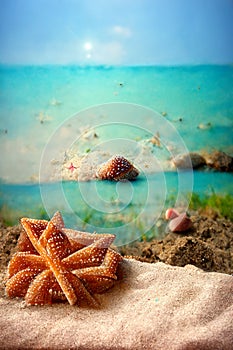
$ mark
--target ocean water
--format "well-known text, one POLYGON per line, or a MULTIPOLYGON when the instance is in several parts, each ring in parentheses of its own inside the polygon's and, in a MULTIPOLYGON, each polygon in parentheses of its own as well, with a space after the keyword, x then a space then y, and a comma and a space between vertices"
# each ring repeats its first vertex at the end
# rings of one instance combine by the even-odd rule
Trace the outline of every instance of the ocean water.
MULTIPOLYGON (((45 155, 49 147, 64 157, 68 148, 75 152, 80 150, 92 153, 93 145, 87 133, 84 144, 79 137, 94 125, 98 135, 98 147, 102 142, 102 148, 107 147, 110 141, 112 149, 121 150, 122 140, 127 141, 124 145, 125 149, 141 147, 144 141, 158 132, 168 149, 167 159, 174 148, 178 153, 182 151, 221 150, 233 156, 233 66, 212 66, 142 67, 106 67, 54 66, 0 66, 0 145, 1 149, 0 166, 0 196, 1 213, 16 220, 22 215, 35 216, 45 210, 51 216, 53 211, 57 209, 63 211, 68 225, 74 225, 86 229, 110 229, 114 226, 128 228, 123 224, 122 216, 138 217, 140 212, 144 212, 140 220, 149 227, 152 221, 151 216, 156 221, 164 207, 169 196, 178 196, 178 200, 187 204, 191 190, 201 193, 213 190, 219 193, 233 193, 232 183, 232 175, 209 172, 195 172, 184 176, 176 172, 167 172, 159 165, 159 170, 149 175, 142 173, 139 181, 123 187, 114 183, 87 182, 77 186, 76 182, 57 181, 53 183, 45 183, 43 176, 47 167, 45 155)), ((156 159, 159 164, 160 154, 156 148, 156 159)), ((131 232, 136 224, 131 219, 127 221, 132 223, 131 232)))

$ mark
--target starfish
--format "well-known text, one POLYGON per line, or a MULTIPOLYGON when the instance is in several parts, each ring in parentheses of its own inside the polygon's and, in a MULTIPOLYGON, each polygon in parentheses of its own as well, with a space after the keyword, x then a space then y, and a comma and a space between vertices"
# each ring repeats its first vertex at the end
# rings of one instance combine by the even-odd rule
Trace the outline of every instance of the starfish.
POLYGON ((113 286, 115 280, 117 279, 116 272, 118 264, 122 259, 121 255, 109 247, 115 238, 115 235, 107 234, 93 234, 65 228, 61 214, 57 212, 50 221, 25 218, 20 219, 24 230, 21 235, 18 244, 18 251, 12 258, 8 267, 8 280, 6 284, 6 294, 10 297, 25 297, 26 305, 37 305, 52 304, 53 301, 68 300, 71 306, 77 303, 85 302, 93 306, 99 305, 94 294, 102 293, 113 286))
POLYGON ((78 168, 74 166, 72 162, 71 162, 69 167, 67 169, 71 171, 72 172, 76 169, 78 168))

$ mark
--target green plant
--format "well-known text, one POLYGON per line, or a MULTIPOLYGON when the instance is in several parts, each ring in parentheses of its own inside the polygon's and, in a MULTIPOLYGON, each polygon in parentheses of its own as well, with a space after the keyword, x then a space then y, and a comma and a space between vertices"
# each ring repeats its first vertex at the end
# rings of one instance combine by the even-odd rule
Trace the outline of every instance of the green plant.
POLYGON ((42 219, 49 220, 49 217, 44 207, 40 205, 40 206, 34 208, 30 208, 23 210, 24 209, 13 208, 8 205, 8 204, 5 203, 1 206, 0 211, 0 217, 2 221, 5 226, 11 226, 19 224, 21 218, 24 217, 34 217, 38 219, 42 219))
POLYGON ((38 208, 38 218, 44 220, 49 220, 49 216, 48 216, 47 212, 43 206, 42 206, 38 208))
POLYGON ((212 189, 211 193, 206 195, 200 195, 196 193, 193 193, 191 197, 190 205, 190 209, 197 210, 201 209, 205 210, 209 208, 214 209, 219 215, 229 219, 233 222, 233 196, 229 194, 222 195, 218 194, 215 193, 213 189, 212 189))

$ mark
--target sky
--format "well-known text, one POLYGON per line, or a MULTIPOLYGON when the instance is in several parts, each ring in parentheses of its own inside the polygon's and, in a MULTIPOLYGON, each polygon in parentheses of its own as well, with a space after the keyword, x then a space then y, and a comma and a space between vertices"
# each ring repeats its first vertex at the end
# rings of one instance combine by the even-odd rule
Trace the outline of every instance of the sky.
POLYGON ((233 0, 0 0, 0 63, 15 64, 44 64, 121 65, 144 65, 211 64, 224 64, 233 63, 233 0))

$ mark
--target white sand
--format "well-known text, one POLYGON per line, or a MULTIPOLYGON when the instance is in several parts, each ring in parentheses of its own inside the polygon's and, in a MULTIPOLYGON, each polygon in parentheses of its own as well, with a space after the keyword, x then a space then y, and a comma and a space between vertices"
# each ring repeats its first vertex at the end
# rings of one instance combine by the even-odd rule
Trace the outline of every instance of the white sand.
POLYGON ((183 268, 166 265, 162 263, 150 264, 129 260, 124 260, 121 267, 122 278, 110 291, 98 297, 102 307, 97 310, 65 304, 55 305, 51 307, 25 307, 21 300, 0 299, 0 349, 87 349, 96 350, 115 349, 192 350, 196 349, 215 350, 233 350, 233 276, 217 273, 206 273, 190 265, 183 268))

